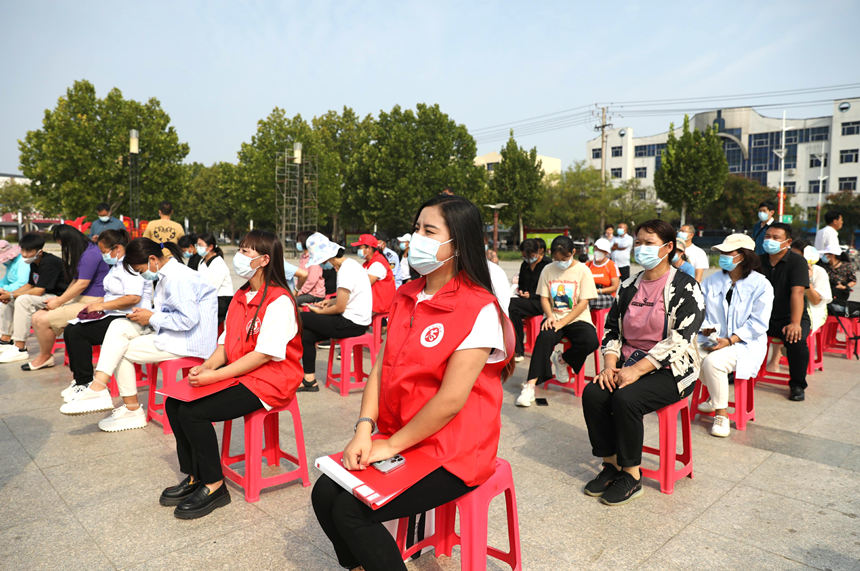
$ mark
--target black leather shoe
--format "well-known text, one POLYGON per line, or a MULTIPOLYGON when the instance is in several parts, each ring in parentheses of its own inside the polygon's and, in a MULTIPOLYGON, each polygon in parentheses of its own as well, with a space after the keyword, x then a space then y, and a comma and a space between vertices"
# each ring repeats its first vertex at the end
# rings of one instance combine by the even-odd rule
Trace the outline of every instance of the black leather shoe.
POLYGON ((191 477, 190 475, 177 485, 165 488, 162 493, 159 502, 162 506, 177 506, 190 496, 200 485, 199 481, 190 484, 191 477))
POLYGON ((318 384, 316 380, 310 382, 303 379, 301 385, 295 390, 298 392, 317 392, 320 390, 318 384))
POLYGON ((792 401, 805 401, 805 389, 798 387, 790 387, 790 394, 788 399, 792 401))
POLYGON ((231 498, 225 482, 218 489, 210 493, 209 488, 205 485, 200 485, 190 496, 177 506, 174 512, 175 517, 181 519, 194 519, 202 517, 210 513, 215 509, 222 507, 230 503, 231 498))

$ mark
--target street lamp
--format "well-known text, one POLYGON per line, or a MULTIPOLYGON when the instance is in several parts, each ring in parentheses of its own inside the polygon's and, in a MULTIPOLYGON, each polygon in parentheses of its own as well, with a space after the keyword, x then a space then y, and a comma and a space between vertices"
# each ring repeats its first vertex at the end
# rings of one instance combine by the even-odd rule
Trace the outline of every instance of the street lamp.
POLYGON ((137 129, 130 129, 129 154, 129 185, 130 215, 133 225, 133 231, 139 226, 139 210, 140 196, 138 166, 139 156, 139 134, 137 129))
POLYGON ((498 252, 498 230, 499 210, 504 207, 508 205, 508 203, 497 203, 495 204, 484 204, 484 206, 493 210, 493 216, 494 220, 493 225, 493 249, 498 252))
POLYGON ((821 143, 821 152, 816 154, 810 155, 819 161, 819 175, 818 180, 819 180, 817 201, 816 222, 816 235, 820 226, 821 201, 824 190, 823 183, 828 177, 823 174, 824 164, 826 156, 824 152, 824 142, 821 143))

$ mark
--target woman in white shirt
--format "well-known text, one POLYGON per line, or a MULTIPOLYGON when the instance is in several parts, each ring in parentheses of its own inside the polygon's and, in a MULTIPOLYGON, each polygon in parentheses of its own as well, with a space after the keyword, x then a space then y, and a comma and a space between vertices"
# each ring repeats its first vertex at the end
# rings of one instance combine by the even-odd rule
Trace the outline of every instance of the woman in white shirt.
POLYGON ((701 285, 705 300, 705 318, 700 330, 699 347, 705 356, 700 369, 700 378, 709 391, 710 399, 698 406, 700 412, 715 414, 711 432, 712 436, 727 437, 731 432, 727 413, 728 399, 728 374, 734 372, 740 378, 750 378, 757 373, 767 353, 767 334, 774 297, 773 286, 758 270, 760 264, 759 256, 754 253, 755 243, 752 238, 744 234, 733 234, 712 248, 720 252, 719 264, 722 270, 707 277, 701 285))
POLYGON ((86 320, 73 319, 63 332, 69 364, 73 379, 68 387, 60 393, 66 403, 73 395, 82 391, 93 379, 93 346, 101 345, 111 322, 124 317, 136 307, 150 308, 152 304, 152 283, 125 270, 122 264, 129 238, 128 234, 123 230, 110 229, 100 233, 97 245, 101 251, 103 260, 111 267, 103 282, 105 294, 101 300, 88 304, 81 312, 87 313, 86 320))
POLYGON ((201 259, 197 269, 205 281, 215 289, 218 297, 218 324, 223 323, 234 292, 230 271, 224 259, 222 250, 218 247, 213 234, 207 233, 198 236, 196 246, 197 252, 201 259))
POLYGON ((304 378, 298 391, 316 392, 320 389, 315 379, 316 342, 329 339, 339 339, 359 336, 365 333, 372 320, 372 294, 370 280, 366 271, 357 261, 345 257, 345 251, 343 247, 331 241, 321 233, 314 233, 306 241, 311 257, 308 264, 320 264, 324 270, 333 267, 337 272, 337 292, 335 298, 307 305, 310 312, 301 312, 304 378))

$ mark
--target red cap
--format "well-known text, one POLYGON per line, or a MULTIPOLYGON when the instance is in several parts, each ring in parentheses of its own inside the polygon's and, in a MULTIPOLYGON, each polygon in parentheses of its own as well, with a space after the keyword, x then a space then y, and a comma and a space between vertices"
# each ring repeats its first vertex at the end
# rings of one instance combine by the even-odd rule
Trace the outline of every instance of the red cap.
POLYGON ((378 242, 377 238, 370 234, 362 234, 357 242, 351 244, 351 246, 356 247, 362 245, 377 248, 378 242))

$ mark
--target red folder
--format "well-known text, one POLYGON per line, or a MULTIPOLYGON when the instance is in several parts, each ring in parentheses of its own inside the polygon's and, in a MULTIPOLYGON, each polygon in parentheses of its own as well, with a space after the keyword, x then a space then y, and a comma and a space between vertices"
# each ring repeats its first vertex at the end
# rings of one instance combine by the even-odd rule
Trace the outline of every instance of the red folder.
POLYGON ((236 378, 230 378, 203 386, 197 387, 190 385, 187 378, 181 378, 177 380, 167 380, 163 382, 162 388, 156 390, 156 394, 186 402, 193 401, 220 391, 237 383, 236 378))
POLYGON ((381 472, 371 465, 364 470, 349 471, 344 467, 341 460, 343 452, 327 456, 323 456, 315 460, 315 466, 346 490, 352 492, 355 496, 374 510, 384 505, 423 478, 440 467, 440 463, 420 450, 412 449, 400 453, 405 459, 404 466, 388 473, 381 472))

